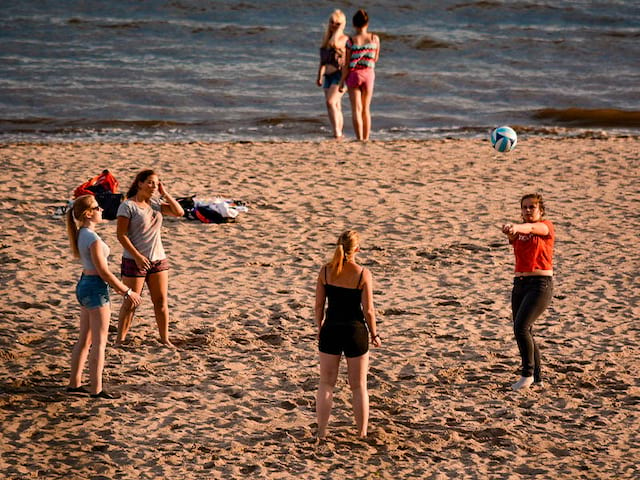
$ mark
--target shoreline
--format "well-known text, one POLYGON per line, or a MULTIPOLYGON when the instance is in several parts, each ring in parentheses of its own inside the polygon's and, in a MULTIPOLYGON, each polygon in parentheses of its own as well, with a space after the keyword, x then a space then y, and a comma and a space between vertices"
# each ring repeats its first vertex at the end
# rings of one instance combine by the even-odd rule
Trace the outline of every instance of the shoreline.
MULTIPOLYGON (((25 139, 15 138, 11 133, 0 134, 0 146, 30 144, 44 145, 49 144, 87 144, 94 143, 117 144, 189 144, 196 143, 209 144, 232 143, 300 143, 332 141, 336 140, 327 132, 321 133, 303 133, 291 136, 254 133, 249 135, 221 133, 212 134, 183 132, 177 133, 133 131, 126 133, 106 133, 102 136, 69 133, 66 139, 65 134, 25 133, 25 139)), ((600 139, 617 138, 640 138, 640 129, 633 127, 626 128, 596 127, 530 126, 514 124, 510 125, 517 133, 519 137, 526 138, 570 139, 577 138, 587 139, 592 138, 600 139)), ((425 132, 412 136, 404 127, 395 131, 388 130, 373 132, 371 142, 414 142, 435 141, 445 139, 466 140, 489 139, 490 131, 497 126, 444 128, 434 132, 425 132)), ((347 127, 346 137, 342 142, 357 142, 347 127)))

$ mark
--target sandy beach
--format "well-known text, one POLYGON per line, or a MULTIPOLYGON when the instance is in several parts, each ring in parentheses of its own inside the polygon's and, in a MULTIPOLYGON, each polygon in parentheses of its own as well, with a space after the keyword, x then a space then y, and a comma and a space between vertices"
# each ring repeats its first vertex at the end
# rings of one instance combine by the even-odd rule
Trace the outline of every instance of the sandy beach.
MULTIPOLYGON (((356 143, 352 142, 133 144, 0 144, 0 479, 318 479, 490 479, 640 479, 640 376, 635 372, 640 354, 640 250, 638 243, 640 228, 640 138, 634 137, 545 138, 521 136, 516 151, 498 154, 486 140, 468 139, 356 143), (147 291, 126 345, 117 349, 113 344, 121 298, 114 295, 111 333, 106 355, 105 386, 123 396, 112 401, 72 397, 63 392, 68 380, 70 351, 77 337, 79 308, 73 292, 81 268, 70 255, 63 219, 52 215, 78 185, 108 167, 125 191, 139 169, 155 168, 173 196, 224 197, 244 200, 250 208, 235 224, 209 225, 183 219, 164 218, 163 241, 172 265, 170 280, 171 335, 178 348, 171 351, 160 344, 147 291), (320 265, 329 259, 337 236, 346 228, 358 229, 363 239, 360 259, 374 274, 376 306, 383 346, 372 351, 369 383, 371 402, 370 435, 366 441, 356 439, 346 375, 340 377, 327 443, 315 443, 315 396, 318 374, 313 308, 315 280, 320 265), (508 388, 519 376, 519 358, 512 332, 509 303, 514 256, 499 226, 519 219, 519 196, 536 190, 544 195, 556 232, 554 299, 536 329, 545 368, 546 385, 515 393, 508 388)), ((111 248, 110 268, 117 274, 122 250, 112 220, 101 225, 98 232, 111 248)))

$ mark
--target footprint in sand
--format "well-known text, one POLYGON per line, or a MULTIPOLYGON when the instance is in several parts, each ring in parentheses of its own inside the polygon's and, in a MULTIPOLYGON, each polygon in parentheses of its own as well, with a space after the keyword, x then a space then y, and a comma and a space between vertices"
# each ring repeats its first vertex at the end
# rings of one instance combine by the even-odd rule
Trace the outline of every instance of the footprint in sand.
POLYGON ((283 344, 284 340, 282 336, 278 334, 266 334, 258 337, 258 339, 264 342, 273 346, 279 346, 283 344))

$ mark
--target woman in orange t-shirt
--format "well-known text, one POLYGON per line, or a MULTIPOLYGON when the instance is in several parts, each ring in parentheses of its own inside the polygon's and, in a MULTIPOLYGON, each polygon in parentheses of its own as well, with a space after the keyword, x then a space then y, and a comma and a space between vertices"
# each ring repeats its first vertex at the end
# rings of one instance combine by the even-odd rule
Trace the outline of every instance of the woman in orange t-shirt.
POLYGON ((524 195, 520 200, 523 224, 503 224, 502 231, 513 245, 516 262, 511 302, 514 326, 514 332, 522 360, 522 371, 520 380, 511 386, 515 391, 529 387, 533 384, 542 384, 540 361, 540 353, 533 337, 533 323, 549 305, 553 294, 553 251, 555 236, 553 224, 548 220, 542 220, 545 212, 543 197, 537 193, 524 195))

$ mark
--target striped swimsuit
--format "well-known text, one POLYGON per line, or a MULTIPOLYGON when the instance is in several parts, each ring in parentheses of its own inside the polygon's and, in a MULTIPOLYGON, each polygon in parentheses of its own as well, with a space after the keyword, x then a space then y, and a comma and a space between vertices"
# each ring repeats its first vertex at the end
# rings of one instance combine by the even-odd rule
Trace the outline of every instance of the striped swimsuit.
POLYGON ((357 45, 352 42, 350 37, 346 45, 351 51, 351 56, 349 64, 349 70, 356 70, 369 68, 373 69, 375 67, 377 48, 378 50, 378 44, 373 42, 367 43, 363 45, 357 45))
POLYGON ((363 45, 355 45, 350 37, 346 45, 351 52, 349 64, 349 73, 346 80, 348 88, 365 90, 372 92, 374 87, 375 75, 375 70, 376 56, 378 52, 378 44, 374 42, 370 42, 363 45))

